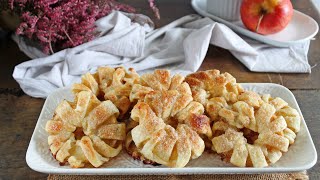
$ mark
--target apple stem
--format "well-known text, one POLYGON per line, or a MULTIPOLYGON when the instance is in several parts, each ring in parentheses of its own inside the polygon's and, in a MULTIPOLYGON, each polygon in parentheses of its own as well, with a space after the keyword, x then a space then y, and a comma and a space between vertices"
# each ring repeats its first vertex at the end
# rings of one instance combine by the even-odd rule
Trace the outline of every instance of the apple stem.
POLYGON ((264 16, 264 14, 261 14, 261 15, 258 22, 255 32, 257 32, 257 34, 260 27, 261 22, 264 16))

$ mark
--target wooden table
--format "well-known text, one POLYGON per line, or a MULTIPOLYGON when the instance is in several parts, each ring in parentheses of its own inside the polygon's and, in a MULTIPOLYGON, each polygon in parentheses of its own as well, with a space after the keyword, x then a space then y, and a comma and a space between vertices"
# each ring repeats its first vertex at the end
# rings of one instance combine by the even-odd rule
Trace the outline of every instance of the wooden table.
MULTIPOLYGON (((18 48, 13 41, 8 38, 0 41, 0 58, 1 62, 0 79, 0 125, 1 129, 0 136, 0 179, 45 179, 48 175, 33 171, 27 165, 25 161, 26 150, 44 101, 43 99, 32 98, 24 94, 12 77, 12 73, 14 66, 29 59, 18 48)), ((309 62, 311 66, 314 66, 311 74, 289 74, 267 73, 257 73, 251 72, 227 51, 210 45, 205 61, 201 67, 202 70, 215 68, 219 69, 223 72, 227 71, 231 73, 237 78, 238 82, 269 82, 281 84, 291 89, 296 97, 308 126, 319 153, 320 145, 320 65, 320 37, 319 33, 311 43, 309 54, 309 62)), ((162 0, 157 2, 162 14, 161 20, 154 20, 157 26, 160 27, 178 18, 188 14, 195 13, 190 4, 190 0, 162 0)), ((309 0, 298 0, 293 2, 295 8, 311 16, 319 23, 320 21, 320 16, 317 10, 309 0)), ((150 12, 146 1, 132 0, 124 0, 122 1, 139 8, 137 9, 153 18, 152 12, 150 12)), ((320 166, 319 161, 308 173, 311 179, 320 179, 320 166)))

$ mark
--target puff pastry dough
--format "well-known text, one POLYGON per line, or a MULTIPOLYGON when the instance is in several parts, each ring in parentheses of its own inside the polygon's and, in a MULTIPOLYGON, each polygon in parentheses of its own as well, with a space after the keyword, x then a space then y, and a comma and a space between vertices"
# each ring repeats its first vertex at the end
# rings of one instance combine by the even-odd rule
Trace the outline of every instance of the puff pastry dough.
POLYGON ((69 163, 71 167, 77 168, 87 166, 99 167, 120 153, 123 141, 126 150, 135 158, 150 164, 160 164, 172 167, 184 167, 190 160, 200 157, 208 143, 211 149, 236 166, 243 167, 249 166, 258 167, 264 167, 276 162, 280 159, 283 153, 287 152, 290 145, 294 143, 297 134, 300 130, 301 119, 299 113, 280 97, 274 98, 267 94, 261 95, 254 92, 244 90, 229 73, 221 73, 217 70, 200 71, 189 75, 185 78, 180 75, 171 76, 169 70, 156 70, 152 73, 145 74, 140 77, 133 69, 126 70, 122 68, 100 67, 95 74, 83 74, 81 83, 74 84, 72 90, 75 96, 74 102, 64 100, 59 104, 52 119, 47 122, 45 129, 49 133, 48 142, 52 154, 60 163, 69 163), (131 119, 126 123, 119 123, 117 119, 124 119, 131 111, 131 119))
POLYGON ((212 139, 212 149, 219 154, 220 154, 234 165, 242 167, 248 166, 259 167, 264 167, 276 162, 281 158, 283 152, 287 152, 290 144, 293 144, 296 137, 296 133, 300 130, 300 116, 298 112, 289 106, 287 102, 280 98, 273 98, 269 95, 260 95, 254 92, 244 90, 229 73, 222 74, 217 70, 210 70, 195 73, 187 76, 186 80, 191 86, 194 98, 203 104, 206 108, 206 112, 214 123, 212 127, 213 138, 212 139))
POLYGON ((226 72, 226 73, 221 74, 219 70, 213 70, 201 71, 194 73, 191 74, 187 76, 185 81, 190 85, 194 99, 204 105, 206 105, 207 104, 209 99, 217 97, 223 97, 226 101, 235 102, 237 101, 237 95, 242 92, 243 92, 243 88, 238 84, 236 83, 236 79, 230 74, 226 72))
POLYGON ((139 82, 139 76, 134 69, 130 68, 126 71, 123 67, 116 68, 106 67, 99 67, 96 73, 94 74, 87 73, 81 77, 82 82, 78 84, 74 84, 72 89, 74 93, 82 91, 92 91, 99 99, 108 100, 112 101, 120 111, 120 118, 124 117, 130 108, 131 104, 129 97, 133 84, 139 82))
POLYGON ((125 138, 125 124, 116 122, 119 115, 119 112, 116 106, 110 101, 99 101, 91 91, 81 91, 76 94, 75 102, 62 101, 55 110, 55 114, 52 119, 47 122, 45 129, 49 134, 48 141, 49 146, 52 153, 59 162, 64 163, 68 162, 70 166, 76 168, 83 167, 87 164, 90 164, 95 167, 99 167, 100 166, 111 158, 119 154, 122 148, 122 142, 125 138))
POLYGON ((204 150, 204 142, 199 135, 210 137, 212 135, 209 118, 203 114, 205 109, 199 102, 193 101, 191 90, 188 84, 184 81, 184 77, 177 75, 171 77, 169 71, 165 70, 155 70, 154 73, 146 74, 141 76, 140 83, 133 86, 130 96, 130 101, 138 101, 131 113, 132 120, 137 122, 135 127, 128 133, 126 145, 130 151, 130 143, 133 143, 137 149, 136 153, 141 155, 145 158, 155 162, 161 164, 171 167, 183 167, 192 159, 199 157, 204 150))

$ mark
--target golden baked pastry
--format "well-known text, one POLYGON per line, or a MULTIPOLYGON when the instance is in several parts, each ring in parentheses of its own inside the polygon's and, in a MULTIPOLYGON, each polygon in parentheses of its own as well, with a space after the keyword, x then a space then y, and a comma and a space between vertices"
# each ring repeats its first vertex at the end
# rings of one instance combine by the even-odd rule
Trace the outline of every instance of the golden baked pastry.
POLYGON ((194 100, 199 102, 205 106, 207 105, 208 101, 212 98, 218 97, 222 97, 227 101, 232 102, 236 102, 237 100, 237 95, 243 91, 242 87, 238 84, 236 83, 236 79, 230 74, 226 72, 226 73, 221 74, 219 70, 213 70, 201 71, 193 73, 187 76, 185 80, 188 83, 191 88, 194 100))
POLYGON ((110 101, 99 101, 91 91, 82 91, 77 93, 74 102, 70 102, 63 100, 56 109, 53 118, 46 123, 45 130, 49 133, 48 142, 51 151, 55 158, 61 163, 69 163, 71 167, 79 168, 89 164, 95 167, 99 167, 100 166, 111 158, 119 154, 122 148, 122 142, 125 138, 125 124, 116 122, 119 115, 119 112, 116 106, 110 101))
POLYGON ((203 135, 210 137, 212 136, 209 118, 203 114, 205 109, 199 102, 193 101, 191 90, 188 84, 184 82, 184 77, 177 75, 171 77, 169 71, 165 70, 155 70, 154 73, 146 74, 141 76, 140 83, 133 86, 130 96, 130 101, 138 101, 131 113, 131 117, 136 126, 127 134, 126 147, 130 154, 134 154, 136 158, 139 158, 147 161, 151 161, 171 167, 183 167, 192 159, 199 157, 204 150, 204 143, 200 136, 203 135))
POLYGON ((212 141, 212 149, 223 156, 226 160, 237 166, 243 167, 247 166, 260 167, 264 167, 276 162, 281 158, 283 152, 287 152, 290 144, 293 144, 297 133, 300 129, 300 117, 298 112, 289 106, 287 102, 280 98, 273 98, 269 95, 263 95, 261 96, 254 92, 248 91, 244 91, 241 87, 231 75, 226 73, 222 74, 216 70, 212 70, 194 73, 186 77, 186 81, 191 84, 193 95, 198 101, 204 104, 206 108, 206 112, 214 123, 212 129, 213 136, 212 141))
POLYGON ((88 73, 82 76, 82 83, 74 84, 72 89, 76 99, 72 102, 64 100, 58 106, 52 119, 47 122, 45 129, 49 134, 48 141, 52 154, 62 164, 67 163, 72 167, 77 168, 87 166, 99 167, 120 153, 123 141, 127 152, 136 158, 150 164, 160 164, 172 167, 184 167, 191 160, 201 156, 208 142, 211 148, 226 160, 239 167, 264 167, 276 162, 280 159, 283 153, 288 151, 289 146, 294 143, 296 136, 300 129, 300 114, 281 98, 274 98, 269 95, 260 95, 254 92, 244 90, 229 73, 221 73, 217 70, 200 71, 189 75, 185 78, 180 75, 171 76, 168 70, 156 70, 152 73, 145 74, 140 77, 132 68, 127 71, 123 68, 100 67, 95 74, 88 73), (116 119, 122 119, 131 111, 131 119, 127 122, 127 126, 123 123, 119 123, 116 119))
POLYGON ((81 77, 82 82, 78 84, 74 84, 72 88, 75 94, 80 91, 92 91, 99 99, 108 100, 112 101, 120 111, 120 119, 127 113, 130 108, 131 104, 129 97, 131 90, 132 86, 139 81, 139 76, 134 69, 130 68, 126 71, 123 67, 114 68, 108 67, 99 67, 96 73, 94 74, 87 73, 81 77))

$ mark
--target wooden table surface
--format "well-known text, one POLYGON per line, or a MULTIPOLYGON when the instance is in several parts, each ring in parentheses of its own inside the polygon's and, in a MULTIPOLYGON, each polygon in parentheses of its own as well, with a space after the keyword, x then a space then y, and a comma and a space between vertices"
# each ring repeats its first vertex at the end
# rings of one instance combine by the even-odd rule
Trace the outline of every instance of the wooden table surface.
MULTIPOLYGON (((27 165, 25 161, 25 156, 28 145, 38 117, 45 100, 30 97, 24 94, 12 77, 13 67, 29 58, 21 52, 13 41, 9 38, 0 40, 0 58, 1 62, 0 79, 0 125, 1 129, 0 134, 0 179, 46 179, 47 175, 33 171, 27 165)), ((251 72, 227 51, 210 45, 205 61, 201 67, 202 70, 215 68, 219 69, 223 72, 229 72, 235 76, 239 82, 269 82, 281 84, 291 89, 296 97, 301 109, 316 147, 319 151, 320 146, 320 64, 320 40, 319 33, 311 43, 308 57, 310 65, 313 66, 311 74, 290 74, 268 73, 257 73, 251 72)), ((157 26, 160 27, 176 19, 185 15, 195 13, 190 4, 190 0, 162 0, 157 2, 162 16, 161 20, 154 20, 157 26)), ((312 3, 308 0, 293 0, 294 8, 312 17, 319 23, 320 21, 320 15, 312 3)), ((149 10, 146 1, 138 0, 121 0, 136 7, 139 11, 153 17, 149 10)), ((312 168, 308 172, 310 179, 320 179, 320 165, 318 160, 317 164, 312 168)))

